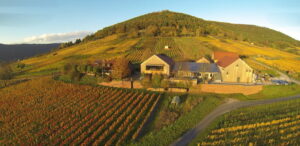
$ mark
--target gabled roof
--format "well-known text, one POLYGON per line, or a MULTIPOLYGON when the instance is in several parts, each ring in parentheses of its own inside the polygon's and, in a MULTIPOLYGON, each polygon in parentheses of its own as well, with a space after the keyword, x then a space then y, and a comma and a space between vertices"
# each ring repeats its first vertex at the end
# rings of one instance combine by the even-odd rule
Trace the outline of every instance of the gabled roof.
POLYGON ((174 72, 181 71, 198 72, 219 72, 219 69, 216 64, 212 63, 203 63, 187 62, 176 62, 173 70, 174 72))
POLYGON ((215 53, 214 51, 213 59, 216 60, 217 60, 217 64, 222 67, 226 67, 233 63, 234 62, 239 59, 239 55, 235 53, 230 52, 226 52, 216 51, 215 53))
POLYGON ((214 51, 216 52, 213 52, 213 59, 216 60, 220 60, 224 57, 227 56, 233 58, 239 58, 239 55, 235 53, 231 52, 218 51, 214 51))
POLYGON ((217 62, 218 65, 222 67, 226 67, 233 63, 234 62, 240 58, 232 57, 226 56, 224 57, 217 62))
POLYGON ((199 63, 210 63, 210 61, 204 57, 201 58, 195 62, 199 63))
POLYGON ((170 65, 174 65, 174 61, 169 57, 163 54, 156 54, 156 56, 160 58, 162 60, 170 65))

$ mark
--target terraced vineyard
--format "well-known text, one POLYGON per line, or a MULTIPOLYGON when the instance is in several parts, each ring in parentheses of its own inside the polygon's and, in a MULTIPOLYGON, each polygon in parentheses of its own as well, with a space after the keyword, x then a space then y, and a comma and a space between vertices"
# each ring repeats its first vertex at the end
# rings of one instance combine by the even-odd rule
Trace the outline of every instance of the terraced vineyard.
POLYGON ((77 145, 81 144, 86 145, 119 145, 137 139, 162 95, 138 91, 127 90, 105 87, 94 87, 82 85, 67 84, 47 78, 43 78, 37 80, 21 83, 12 87, 4 88, 0 90, 0 144, 9 145, 77 145))
POLYGON ((208 136, 201 138, 197 141, 201 145, 296 145, 300 143, 300 101, 299 99, 287 102, 279 103, 268 105, 237 110, 224 115, 214 128, 210 131, 208 136))
POLYGON ((167 37, 152 37, 150 38, 145 38, 140 40, 140 41, 132 50, 128 51, 127 56, 127 57, 130 61, 135 62, 141 63, 142 62, 151 56, 155 54, 165 54, 170 57, 175 59, 182 58, 183 54, 183 52, 180 48, 176 43, 174 39, 175 38, 167 37), (165 46, 169 46, 169 49, 165 49, 165 46))
POLYGON ((174 38, 168 37, 163 37, 159 38, 156 45, 155 46, 155 53, 160 54, 165 54, 170 57, 176 59, 177 59, 183 56, 183 53, 179 47, 174 40, 174 38), (164 49, 166 45, 167 46, 170 48, 168 50, 164 49))
POLYGON ((8 86, 16 84, 27 81, 27 79, 15 79, 13 80, 0 80, 0 89, 8 86))

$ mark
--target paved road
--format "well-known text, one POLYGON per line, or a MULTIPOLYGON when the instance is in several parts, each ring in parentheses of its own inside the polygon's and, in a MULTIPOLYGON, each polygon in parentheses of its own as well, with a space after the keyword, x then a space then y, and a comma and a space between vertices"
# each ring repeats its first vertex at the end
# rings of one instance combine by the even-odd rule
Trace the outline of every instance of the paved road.
POLYGON ((246 101, 228 101, 224 104, 218 107, 204 118, 201 122, 197 124, 194 128, 190 130, 181 137, 171 144, 171 146, 183 146, 187 145, 200 133, 204 131, 206 127, 218 117, 226 113, 239 108, 253 106, 267 104, 269 104, 277 102, 290 100, 298 98, 300 98, 300 93, 299 95, 282 98, 270 99, 266 100, 246 101))
POLYGON ((300 85, 300 81, 297 80, 290 77, 284 73, 267 65, 253 59, 253 61, 260 65, 272 70, 276 71, 280 76, 280 78, 282 78, 284 80, 295 83, 296 84, 300 85))

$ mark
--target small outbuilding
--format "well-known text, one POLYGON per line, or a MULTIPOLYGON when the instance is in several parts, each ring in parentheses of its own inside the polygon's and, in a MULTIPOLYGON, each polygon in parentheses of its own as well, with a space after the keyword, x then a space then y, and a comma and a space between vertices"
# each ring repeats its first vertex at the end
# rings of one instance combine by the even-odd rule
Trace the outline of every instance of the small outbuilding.
POLYGON ((195 62, 199 63, 210 63, 210 61, 204 57, 203 57, 195 62))

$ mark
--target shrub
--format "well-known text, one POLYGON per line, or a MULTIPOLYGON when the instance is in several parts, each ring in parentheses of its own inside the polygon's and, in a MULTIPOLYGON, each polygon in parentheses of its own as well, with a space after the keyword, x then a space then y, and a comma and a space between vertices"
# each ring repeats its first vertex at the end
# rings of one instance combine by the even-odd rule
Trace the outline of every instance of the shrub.
POLYGON ((17 68, 23 69, 26 65, 23 63, 19 63, 18 65, 17 63, 17 68))
POLYGON ((152 87, 151 86, 151 81, 149 76, 143 76, 145 77, 141 80, 141 84, 146 88, 152 87))
POLYGON ((156 74, 152 76, 152 87, 156 88, 160 88, 161 87, 161 83, 163 79, 163 76, 161 75, 156 74))
POLYGON ((97 80, 96 77, 87 75, 85 75, 80 79, 80 83, 83 84, 96 85, 97 84, 97 80))
POLYGON ((80 80, 83 76, 82 72, 81 74, 80 71, 77 69, 79 68, 78 65, 69 63, 67 65, 66 63, 63 69, 63 74, 65 75, 69 75, 72 81, 80 81, 80 80))
POLYGON ((13 72, 10 66, 8 65, 4 65, 0 66, 0 80, 9 80, 13 78, 13 72))
POLYGON ((74 81, 80 81, 80 80, 83 76, 83 74, 82 74, 76 70, 73 70, 70 74, 71 80, 74 81))
POLYGON ((98 82, 111 82, 112 80, 113 79, 109 76, 103 76, 105 77, 100 77, 98 78, 98 82))
POLYGON ((65 75, 70 73, 72 69, 72 64, 68 63, 69 64, 65 64, 63 68, 63 74, 65 74, 65 75))
POLYGON ((169 88, 170 86, 170 82, 167 80, 163 80, 161 83, 161 87, 165 89, 169 88))

